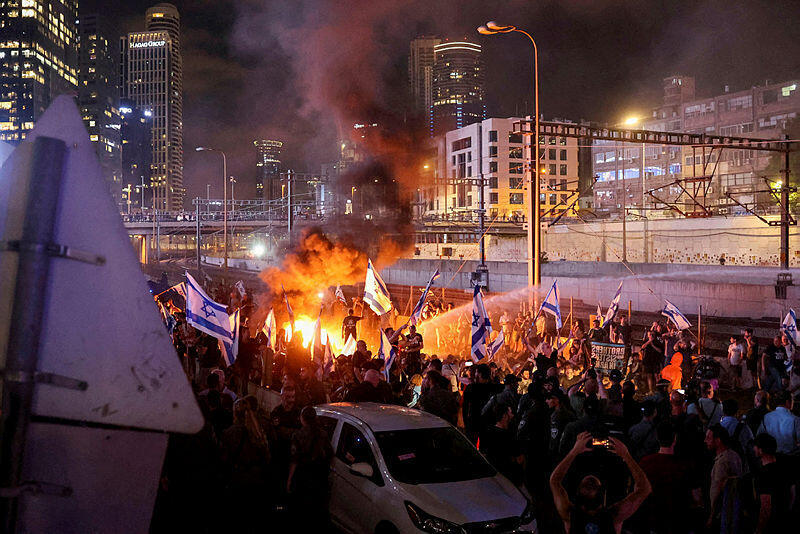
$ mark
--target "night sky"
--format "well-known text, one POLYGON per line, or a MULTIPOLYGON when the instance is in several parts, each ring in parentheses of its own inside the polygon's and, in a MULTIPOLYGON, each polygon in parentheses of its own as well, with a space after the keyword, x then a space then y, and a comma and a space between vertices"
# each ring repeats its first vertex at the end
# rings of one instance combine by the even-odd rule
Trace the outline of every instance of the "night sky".
MULTIPOLYGON (((219 163, 213 155, 194 153, 195 145, 219 147, 228 153, 229 173, 238 178, 237 191, 250 195, 255 172, 254 138, 279 139, 285 141, 285 165, 298 171, 319 172, 319 164, 334 159, 339 131, 363 116, 402 123, 406 104, 406 59, 410 39, 425 32, 455 39, 467 37, 484 45, 489 116, 508 116, 529 111, 532 98, 531 48, 522 35, 479 36, 474 28, 492 19, 524 28, 533 33, 540 50, 540 105, 543 116, 615 122, 630 114, 642 114, 661 101, 661 78, 677 73, 696 77, 698 95, 716 94, 727 84, 734 90, 800 76, 800 43, 797 30, 800 25, 800 3, 796 0, 711 1, 637 0, 488 1, 484 0, 175 0, 182 17, 184 72, 184 136, 186 197, 205 196, 205 183, 212 183, 213 195, 219 196, 219 163)), ((104 0, 81 0, 82 11, 101 9, 117 19, 122 31, 143 30, 145 9, 156 2, 132 0, 112 4, 104 0)))

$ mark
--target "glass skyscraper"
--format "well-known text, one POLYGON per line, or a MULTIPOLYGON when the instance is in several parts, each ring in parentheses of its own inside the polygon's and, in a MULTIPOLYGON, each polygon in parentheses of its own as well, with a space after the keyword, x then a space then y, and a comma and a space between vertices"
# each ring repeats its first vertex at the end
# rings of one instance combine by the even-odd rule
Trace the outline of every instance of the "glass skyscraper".
POLYGON ((8 0, 0 3, 0 140, 15 142, 22 140, 54 98, 61 94, 76 94, 78 65, 77 0, 8 0))
POLYGON ((431 135, 440 135, 448 131, 458 129, 486 118, 484 95, 484 72, 480 45, 463 41, 444 42, 434 46, 434 55, 431 109, 430 113, 431 135))
POLYGON ((150 187, 152 191, 152 207, 159 210, 178 211, 182 209, 185 193, 183 182, 182 64, 180 45, 180 18, 176 7, 170 4, 159 4, 146 11, 146 31, 130 33, 122 42, 122 60, 121 71, 124 85, 123 96, 129 99, 137 106, 150 113, 152 118, 152 162, 150 168, 150 187))

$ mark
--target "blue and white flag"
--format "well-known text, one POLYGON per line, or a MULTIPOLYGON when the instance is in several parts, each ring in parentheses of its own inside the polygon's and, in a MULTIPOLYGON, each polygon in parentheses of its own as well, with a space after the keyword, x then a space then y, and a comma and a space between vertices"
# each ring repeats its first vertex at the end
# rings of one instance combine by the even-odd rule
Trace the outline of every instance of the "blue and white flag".
POLYGON ((679 330, 690 329, 691 324, 675 305, 670 302, 669 300, 665 299, 665 307, 662 311, 662 315, 667 317, 679 330))
POLYGON ((349 306, 346 298, 340 286, 341 285, 337 285, 335 292, 335 296, 345 307, 349 306))
POLYGON ((409 319, 409 325, 416 325, 420 322, 423 309, 430 289, 435 280, 440 277, 440 273, 437 268, 431 277, 412 313, 409 319))
POLYGON ((556 328, 559 329, 562 327, 562 321, 559 302, 559 294, 557 286, 557 279, 551 288, 548 292, 540 307, 539 313, 543 312, 554 316, 556 324, 556 328))
POLYGON ((487 345, 489 337, 492 331, 490 319, 484 305, 482 294, 480 289, 480 285, 476 285, 474 290, 472 316, 471 339, 472 344, 470 356, 475 363, 488 356, 488 350, 487 345))
POLYGON ((368 258, 368 265, 365 282, 364 295, 364 300, 377 315, 382 315, 387 313, 392 309, 392 305, 388 290, 384 282, 373 266, 372 262, 368 258))
POLYGON ((233 340, 229 341, 218 339, 220 350, 228 366, 230 366, 234 364, 238 356, 239 340, 240 316, 240 312, 238 308, 234 313, 229 316, 230 327, 234 334, 233 340))
POLYGON ((240 297, 244 297, 245 293, 246 295, 246 290, 242 280, 240 280, 235 283, 235 287, 239 293, 240 297))
POLYGON ((268 346, 274 351, 276 350, 277 340, 277 326, 275 318, 274 309, 271 308, 265 322, 264 326, 262 327, 262 331, 266 337, 268 342, 268 346))
POLYGON ((605 323, 609 323, 612 322, 618 312, 621 293, 623 282, 620 282, 618 289, 605 315, 605 323))
POLYGON ((328 337, 324 346, 324 350, 323 363, 318 372, 317 378, 321 380, 325 377, 329 376, 334 367, 335 362, 331 346, 331 342, 330 337, 328 337))
POLYGON ((317 361, 324 358, 324 345, 322 337, 321 318, 323 307, 321 307, 318 317, 315 323, 312 335, 312 341, 309 345, 311 358, 315 363, 321 363, 317 361))
POLYGON ((390 371, 395 359, 397 350, 390 343, 385 331, 379 329, 381 342, 378 354, 378 358, 384 359, 384 376, 387 382, 390 380, 390 371))
POLYGON ((602 313, 601 306, 600 302, 598 301, 595 317, 600 323, 601 328, 602 327, 604 323, 604 317, 602 313))
POLYGON ((503 330, 501 329, 497 337, 492 342, 487 345, 488 358, 491 360, 504 344, 505 340, 503 330))
POLYGON ((289 303, 287 294, 285 288, 281 285, 282 289, 288 316, 291 325, 293 330, 294 330, 295 317, 292 309, 289 303))
POLYGON ((798 335, 796 315, 794 310, 790 309, 786 316, 781 324, 781 330, 795 347, 800 345, 800 336, 798 335))
POLYGON ((230 317, 225 306, 214 301, 207 295, 191 275, 187 271, 186 296, 186 318, 188 324, 201 331, 225 342, 231 343, 238 334, 233 331, 230 317))

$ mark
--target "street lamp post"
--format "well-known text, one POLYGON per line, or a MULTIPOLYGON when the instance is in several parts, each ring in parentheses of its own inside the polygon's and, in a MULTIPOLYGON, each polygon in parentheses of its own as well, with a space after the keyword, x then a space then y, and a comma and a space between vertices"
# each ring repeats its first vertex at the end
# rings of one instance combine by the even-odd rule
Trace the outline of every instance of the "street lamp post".
POLYGON ((529 200, 527 217, 528 221, 527 248, 528 284, 537 288, 541 283, 541 226, 540 221, 541 213, 539 200, 540 196, 539 154, 540 140, 539 88, 538 79, 538 49, 535 41, 531 34, 514 26, 502 26, 491 20, 485 26, 481 26, 476 30, 484 35, 515 32, 523 34, 532 42, 534 54, 534 92, 535 112, 534 123, 535 147, 531 159, 531 182, 529 186, 529 200))
POLYGON ((235 201, 234 190, 234 186, 237 182, 234 176, 230 176, 229 178, 231 185, 231 203, 232 201, 231 210, 232 212, 235 211, 235 201))
POLYGON ((210 201, 210 192, 211 184, 207 184, 207 201, 210 201))
POLYGON ((127 213, 127 215, 130 215, 131 209, 131 188, 132 190, 131 184, 129 184, 124 188, 121 190, 126 193, 127 213))
POLYGON ((227 225, 227 162, 225 153, 221 150, 213 148, 198 146, 195 150, 199 152, 202 151, 216 152, 222 155, 223 163, 223 181, 223 216, 224 266, 224 272, 227 277, 228 270, 228 241, 227 236, 228 232, 227 225))

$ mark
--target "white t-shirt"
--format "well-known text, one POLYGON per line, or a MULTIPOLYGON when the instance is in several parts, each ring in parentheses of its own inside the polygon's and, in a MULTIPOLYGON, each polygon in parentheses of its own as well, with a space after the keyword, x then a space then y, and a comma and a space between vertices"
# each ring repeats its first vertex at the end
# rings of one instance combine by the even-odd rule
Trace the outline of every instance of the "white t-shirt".
POLYGON ((737 366, 741 365, 742 361, 743 348, 740 344, 737 343, 729 345, 728 350, 728 356, 729 362, 731 366, 737 366))

